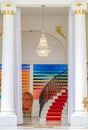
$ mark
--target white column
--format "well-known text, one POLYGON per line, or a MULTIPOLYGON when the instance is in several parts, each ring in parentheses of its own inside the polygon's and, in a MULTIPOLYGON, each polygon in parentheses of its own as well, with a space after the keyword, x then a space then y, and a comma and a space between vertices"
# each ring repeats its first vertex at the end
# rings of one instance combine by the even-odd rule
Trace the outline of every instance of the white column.
POLYGON ((87 59, 86 55, 87 57, 86 50, 86 32, 85 15, 87 7, 87 6, 88 5, 79 3, 77 4, 76 4, 72 6, 72 10, 74 10, 75 14, 75 44, 74 42, 75 50, 75 66, 74 64, 75 70, 74 84, 75 90, 75 108, 74 112, 71 117, 71 125, 74 126, 80 126, 85 127, 87 126, 88 128, 88 112, 85 111, 84 108, 82 101, 83 103, 83 97, 86 97, 87 95, 87 59))
POLYGON ((71 7, 69 10, 68 25, 68 124, 70 124, 71 113, 72 115, 74 108, 74 89, 75 91, 74 86, 74 15, 72 9, 71 11, 71 7))
POLYGON ((3 50, 2 55, 2 84, 1 97, 2 95, 1 101, 1 105, 0 122, 0 126, 16 126, 17 124, 17 119, 14 108, 14 14, 16 11, 16 6, 12 4, 11 4, 6 3, 1 5, 1 10, 3 14, 3 35, 2 52, 3 50))
POLYGON ((15 15, 15 109, 17 116, 17 122, 18 124, 22 124, 23 123, 23 119, 22 106, 22 53, 21 38, 21 9, 19 8, 18 7, 15 15))

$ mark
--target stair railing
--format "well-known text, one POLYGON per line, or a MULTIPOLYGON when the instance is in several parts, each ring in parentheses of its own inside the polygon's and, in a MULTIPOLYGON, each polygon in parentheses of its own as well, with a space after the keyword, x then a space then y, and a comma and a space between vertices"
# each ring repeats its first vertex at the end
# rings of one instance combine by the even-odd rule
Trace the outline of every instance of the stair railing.
POLYGON ((57 92, 60 91, 61 88, 67 88, 67 81, 68 79, 67 74, 68 70, 66 70, 64 71, 58 75, 56 76, 47 83, 43 89, 40 95, 39 99, 40 107, 39 116, 41 116, 42 109, 45 103, 50 99, 52 99, 53 96, 56 95, 57 92))

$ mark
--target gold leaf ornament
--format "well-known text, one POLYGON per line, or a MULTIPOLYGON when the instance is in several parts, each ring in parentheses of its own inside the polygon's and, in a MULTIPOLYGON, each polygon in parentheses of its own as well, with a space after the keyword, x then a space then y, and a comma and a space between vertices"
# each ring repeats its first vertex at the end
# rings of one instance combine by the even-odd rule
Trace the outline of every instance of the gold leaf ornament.
POLYGON ((65 38, 64 32, 62 30, 61 26, 56 26, 55 29, 55 31, 59 34, 64 38, 65 38))
POLYGON ((80 6, 84 5, 81 3, 77 3, 76 6, 80 7, 80 6))
POLYGON ((84 106, 84 107, 88 112, 88 97, 83 97, 83 102, 82 102, 84 106))
POLYGON ((8 3, 6 4, 5 5, 5 6, 10 7, 13 5, 8 3))

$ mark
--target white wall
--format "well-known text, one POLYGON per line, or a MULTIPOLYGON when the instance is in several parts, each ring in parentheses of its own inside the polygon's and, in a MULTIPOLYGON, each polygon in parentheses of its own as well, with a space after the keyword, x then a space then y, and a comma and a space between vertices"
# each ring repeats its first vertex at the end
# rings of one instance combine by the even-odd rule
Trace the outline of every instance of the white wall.
POLYGON ((33 103, 31 116, 38 117, 39 117, 39 100, 33 100, 33 103))
POLYGON ((67 63, 67 39, 64 38, 55 32, 55 26, 61 26, 64 33, 66 37, 67 38, 67 17, 46 17, 45 26, 45 32, 47 33, 46 35, 48 42, 49 48, 50 46, 51 51, 48 57, 42 57, 44 58, 39 57, 36 53, 37 47, 39 43, 39 39, 41 35, 41 32, 40 32, 42 28, 41 26, 42 24, 41 17, 33 17, 35 16, 31 17, 25 16, 23 17, 22 18, 22 43, 23 59, 23 63, 30 63, 32 64, 37 63, 42 64, 40 63, 50 64, 48 63, 54 64, 63 63, 67 63), (35 31, 30 32, 28 31, 33 30, 35 31))

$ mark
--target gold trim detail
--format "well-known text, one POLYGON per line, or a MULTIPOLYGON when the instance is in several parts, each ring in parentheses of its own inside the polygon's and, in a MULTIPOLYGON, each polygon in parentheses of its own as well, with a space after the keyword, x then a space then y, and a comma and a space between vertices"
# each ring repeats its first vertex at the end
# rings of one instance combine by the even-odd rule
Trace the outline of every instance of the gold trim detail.
POLYGON ((10 7, 13 5, 11 4, 7 3, 9 4, 5 4, 5 6, 10 7))
POLYGON ((56 26, 55 29, 55 31, 59 34, 64 38, 65 38, 64 32, 62 30, 61 26, 56 26))
POLYGON ((83 97, 83 101, 82 103, 84 106, 84 110, 85 108, 88 112, 88 97, 83 97))
POLYGON ((3 13, 3 15, 14 15, 16 13, 12 10, 4 10, 3 13))
POLYGON ((76 6, 80 7, 80 6, 84 5, 81 3, 77 3, 76 6))
POLYGON ((75 10, 75 14, 85 14, 86 12, 86 10, 75 10))

